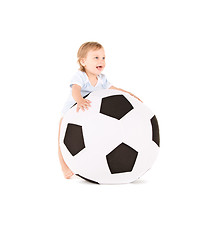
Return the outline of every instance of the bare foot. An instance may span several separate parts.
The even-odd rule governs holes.
[[[65,169],[63,171],[64,176],[66,179],[70,179],[74,174],[69,168]]]

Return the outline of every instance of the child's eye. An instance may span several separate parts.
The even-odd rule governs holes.
[[[97,59],[98,59],[98,57],[94,57]]]
[[[103,61],[105,58],[106,57],[103,57]]]

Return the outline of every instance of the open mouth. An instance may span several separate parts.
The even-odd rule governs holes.
[[[102,70],[104,68],[102,66],[98,66],[96,67],[98,70]]]

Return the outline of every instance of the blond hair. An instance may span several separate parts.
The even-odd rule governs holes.
[[[96,42],[85,42],[87,43],[83,43],[80,47],[77,53],[77,61],[80,66],[79,70],[85,72],[85,68],[84,67],[81,63],[81,59],[86,57],[88,52],[91,50],[97,50],[103,48],[103,47],[100,43]]]

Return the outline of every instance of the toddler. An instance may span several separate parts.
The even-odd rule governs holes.
[[[128,93],[136,98],[142,102],[142,101],[131,93],[119,88],[115,87],[108,81],[106,77],[102,72],[105,67],[105,54],[104,49],[102,45],[96,42],[87,42],[82,44],[79,49],[77,54],[78,62],[80,66],[79,71],[73,76],[70,84],[71,90],[67,100],[62,111],[62,115],[68,110],[76,103],[77,103],[76,111],[78,112],[81,108],[82,111],[88,110],[91,105],[91,100],[82,98],[91,92],[101,89],[114,89],[122,91]],[[61,118],[59,126],[58,143],[58,150],[59,158],[63,173],[65,178],[69,178],[74,174],[68,167],[64,161],[63,157],[61,153],[59,140],[61,123],[63,118]]]

